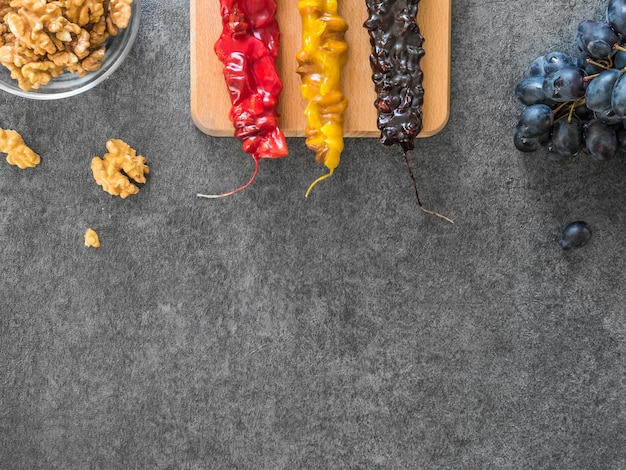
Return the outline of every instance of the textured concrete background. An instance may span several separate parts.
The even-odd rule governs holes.
[[[290,139],[291,157],[263,163],[256,183],[246,192],[224,200],[199,200],[194,193],[232,189],[250,176],[253,165],[234,140],[207,137],[194,127],[189,114],[189,9],[184,1],[146,0],[139,38],[129,58],[110,80],[84,95],[58,102],[37,102],[0,94],[0,126],[18,129],[43,159],[38,168],[21,172],[0,160],[0,469],[626,469],[626,337],[624,288],[624,161],[597,163],[582,157],[562,164],[515,151],[511,141],[519,109],[512,88],[534,57],[555,50],[574,53],[574,30],[581,19],[602,19],[605,0],[454,1],[451,118],[442,133],[420,141],[411,156],[424,204],[455,219],[454,226],[419,212],[400,153],[380,146],[375,139],[348,139],[340,169],[305,201],[303,192],[320,169],[300,139]],[[106,195],[91,179],[89,163],[111,137],[124,139],[149,159],[150,178],[139,194],[124,200]],[[594,226],[593,240],[582,250],[563,253],[554,239],[562,226],[579,218]],[[102,248],[90,251],[83,246],[83,233],[90,225],[100,233]]]

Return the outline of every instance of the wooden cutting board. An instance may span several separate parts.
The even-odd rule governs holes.
[[[232,125],[228,118],[230,103],[222,73],[223,68],[213,52],[213,46],[222,31],[218,0],[190,0],[190,28],[191,115],[196,126],[205,133],[217,137],[233,135]],[[418,12],[418,23],[425,40],[424,44],[425,54],[421,62],[424,76],[423,130],[418,137],[429,137],[439,132],[448,120],[450,100],[451,0],[420,0]],[[362,25],[367,18],[366,0],[339,0],[339,13],[350,24],[345,38],[349,46],[349,59],[343,72],[344,92],[350,102],[345,116],[344,128],[346,137],[380,137],[376,126],[377,114],[373,104],[376,97],[371,79],[369,56],[371,49],[368,32]],[[283,82],[283,91],[280,98],[280,125],[287,137],[304,137],[305,121],[303,113],[305,104],[299,92],[300,78],[295,71],[297,63],[295,58],[301,44],[301,19],[296,0],[278,0],[278,20],[281,32],[281,51],[276,65]]]

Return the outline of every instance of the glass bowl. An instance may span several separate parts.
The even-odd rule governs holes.
[[[133,0],[131,7],[131,18],[127,27],[119,30],[117,36],[110,36],[104,43],[106,50],[105,57],[99,69],[79,78],[76,74],[67,72],[51,79],[49,83],[38,88],[26,91],[19,88],[17,80],[11,78],[10,71],[0,63],[0,89],[15,95],[32,99],[45,100],[59,99],[74,96],[91,89],[112,75],[123,62],[130,52],[139,30],[140,20],[141,0]]]

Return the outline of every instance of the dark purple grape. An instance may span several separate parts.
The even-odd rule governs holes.
[[[568,55],[562,52],[555,51],[549,53],[544,56],[544,62],[543,66],[544,72],[544,76],[567,67],[576,67],[576,60],[572,58]]]
[[[611,97],[613,88],[615,83],[622,73],[616,69],[609,69],[598,74],[594,79],[589,82],[585,92],[585,98],[586,106],[593,111],[600,112],[611,108]]]
[[[519,81],[516,86],[515,93],[516,98],[522,103],[527,106],[539,103],[544,103],[546,98],[543,89],[543,77],[537,76],[529,76]]]
[[[569,250],[582,247],[588,243],[592,236],[592,230],[589,224],[583,221],[576,221],[567,225],[560,234],[558,241],[559,244],[563,250]]]
[[[621,69],[625,67],[626,67],[626,51],[618,50],[617,49],[613,55],[613,67],[617,69]]]
[[[520,115],[516,129],[523,137],[538,137],[551,130],[553,123],[553,113],[550,107],[544,104],[535,104],[526,107]]]
[[[615,83],[612,91],[611,100],[611,105],[616,114],[623,117],[626,116],[626,83],[625,74],[622,74]]]
[[[587,107],[586,104],[582,103],[582,104],[577,105],[574,110],[574,114],[581,120],[583,121],[587,121],[593,118],[594,116],[594,112]]]
[[[615,128],[605,124],[597,119],[593,119],[585,124],[583,128],[583,134],[586,150],[593,159],[600,161],[610,160],[616,156],[617,152],[617,137]]]
[[[612,55],[613,47],[619,40],[617,35],[610,25],[604,22],[592,20],[585,20],[580,23],[577,30],[576,39],[577,44],[580,49],[596,59],[606,59]]]
[[[535,58],[531,64],[528,71],[529,76],[536,76],[541,77],[545,76],[545,56],[540,56]]]
[[[614,30],[618,33],[622,35],[626,35],[626,0],[609,0],[607,7],[606,14],[606,20]]]
[[[560,157],[572,157],[579,153],[583,144],[583,135],[582,126],[578,120],[574,119],[569,123],[566,118],[555,121],[552,131],[550,144],[548,146],[549,152]]]
[[[548,74],[544,77],[543,90],[547,98],[553,101],[560,102],[574,101],[583,97],[585,93],[586,83],[584,79],[585,75],[584,71],[577,67],[569,66]]]
[[[523,152],[532,152],[547,144],[549,140],[554,118],[551,108],[544,104],[533,104],[525,108],[522,112],[519,118],[514,136],[514,144],[517,149]]]

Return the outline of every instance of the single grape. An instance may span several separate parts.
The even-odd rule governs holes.
[[[576,39],[577,44],[580,49],[596,59],[604,59],[609,58],[613,50],[613,47],[619,40],[618,36],[608,23],[592,20],[585,20],[580,23],[577,30]]]
[[[607,7],[606,13],[606,17],[607,21],[616,32],[622,35],[626,35],[626,0],[609,0]]]
[[[541,77],[545,76],[545,56],[540,56],[535,58],[531,64],[528,71],[529,76],[537,76]]]
[[[539,103],[543,103],[546,99],[543,89],[543,77],[531,75],[519,81],[516,86],[515,93],[516,98],[522,103],[527,106]]]
[[[586,150],[593,159],[600,161],[610,160],[616,156],[617,152],[617,137],[615,128],[603,123],[598,119],[593,119],[585,124],[583,128],[583,134]]]
[[[544,77],[543,90],[547,98],[557,102],[562,102],[573,101],[582,98],[585,93],[586,83],[584,79],[585,75],[583,70],[575,66],[569,66],[548,74]]]
[[[617,69],[623,69],[626,65],[626,51],[618,50],[616,50],[613,55],[613,67]]]
[[[621,75],[620,71],[616,69],[609,69],[598,74],[594,79],[589,82],[585,92],[585,98],[586,106],[593,111],[600,112],[611,108],[611,97],[614,85],[617,80]]]
[[[544,104],[534,104],[524,108],[519,118],[514,136],[514,144],[517,149],[523,152],[532,152],[537,150],[548,143],[553,123],[554,116],[550,107]]]
[[[555,121],[552,131],[550,144],[548,146],[549,152],[560,157],[572,157],[579,153],[582,147],[583,141],[583,133],[582,126],[578,120],[574,119],[570,122],[565,118]]]
[[[611,106],[617,115],[622,116],[622,117],[626,116],[626,83],[625,74],[622,74],[615,83],[612,90],[611,101]]]
[[[523,137],[538,137],[550,131],[552,127],[554,117],[551,108],[544,104],[533,104],[525,108],[520,115],[516,129]]]
[[[544,76],[567,67],[576,67],[576,60],[572,58],[568,55],[562,52],[555,51],[549,53],[544,56],[543,64]]]
[[[593,118],[594,116],[594,112],[587,107],[585,103],[581,103],[576,106],[574,110],[574,114],[582,121],[587,121]]]
[[[589,224],[583,221],[576,221],[567,225],[561,232],[558,241],[559,244],[563,250],[569,250],[582,247],[588,243],[592,235],[592,230]]]

